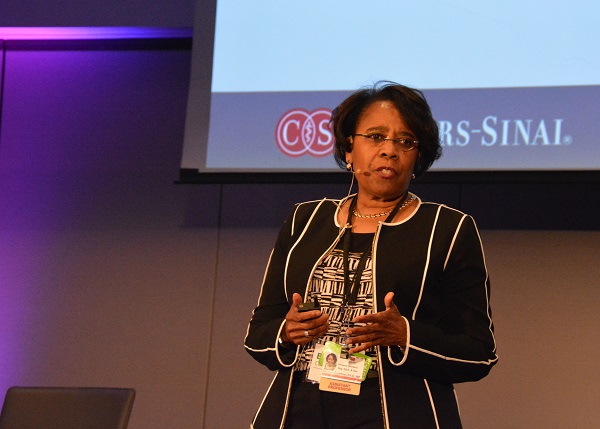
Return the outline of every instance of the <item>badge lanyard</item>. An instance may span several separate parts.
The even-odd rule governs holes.
[[[350,322],[347,307],[356,305],[362,275],[368,258],[372,251],[372,246],[363,252],[360,258],[352,282],[350,279],[349,256],[351,244],[351,235],[350,231],[346,230],[343,239],[343,253],[344,275],[344,295],[342,307],[342,328],[339,336],[339,340],[344,339],[340,343],[345,344],[345,330],[349,327]],[[388,216],[384,222],[387,223],[391,222],[399,210],[399,209],[408,197],[409,193],[407,192],[397,204]],[[357,203],[357,197],[354,197],[350,205],[348,213],[347,225],[351,225],[353,211],[356,207]]]

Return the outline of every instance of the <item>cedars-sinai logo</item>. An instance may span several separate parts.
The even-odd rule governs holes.
[[[277,125],[275,139],[280,150],[285,154],[291,157],[296,157],[308,154],[319,157],[331,154],[333,147],[333,135],[328,125],[331,115],[331,110],[323,108],[310,112],[304,109],[297,108],[286,112],[279,120]]]

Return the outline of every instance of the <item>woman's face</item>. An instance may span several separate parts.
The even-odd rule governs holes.
[[[346,154],[346,160],[352,164],[355,172],[359,188],[359,196],[377,200],[390,200],[397,199],[407,191],[419,154],[417,148],[406,152],[402,151],[395,142],[387,140],[381,143],[375,144],[370,139],[356,135],[353,139],[352,151]],[[406,124],[397,108],[390,101],[377,101],[366,108],[357,122],[356,133],[361,134],[379,134],[383,137],[417,139]]]

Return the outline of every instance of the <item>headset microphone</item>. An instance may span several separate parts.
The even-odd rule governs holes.
[[[355,174],[362,174],[366,176],[370,176],[371,174],[372,173],[366,172],[362,172],[362,170],[361,169],[357,169],[355,172]]]

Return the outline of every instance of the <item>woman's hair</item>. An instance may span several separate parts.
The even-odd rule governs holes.
[[[337,356],[333,353],[331,353],[327,355],[326,360],[330,359],[329,358],[329,357],[333,357],[335,363],[336,361],[337,363]]]
[[[414,176],[420,176],[441,156],[442,148],[440,143],[438,126],[431,113],[430,107],[421,91],[388,81],[380,81],[369,87],[362,88],[352,94],[333,110],[330,123],[335,138],[334,149],[334,158],[340,167],[346,170],[346,161],[345,154],[352,151],[352,146],[349,137],[355,134],[358,121],[365,109],[375,102],[382,101],[388,101],[395,105],[407,125],[414,134],[419,144],[417,148],[420,154],[415,166]]]

